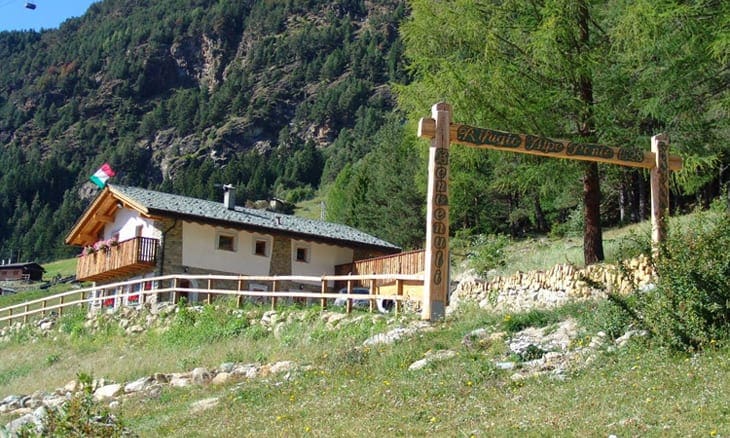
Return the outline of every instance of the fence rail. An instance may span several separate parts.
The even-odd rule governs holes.
[[[104,308],[111,298],[113,307],[137,306],[141,303],[155,302],[168,302],[177,303],[181,297],[191,293],[204,294],[206,303],[212,303],[215,296],[235,296],[239,307],[245,297],[270,299],[272,309],[276,308],[278,299],[287,298],[295,300],[319,300],[322,309],[327,308],[327,299],[347,298],[346,312],[351,313],[353,300],[368,300],[370,312],[376,310],[376,300],[391,300],[395,303],[394,310],[396,314],[402,310],[402,303],[408,298],[403,295],[403,285],[407,282],[423,282],[423,275],[383,274],[370,275],[296,276],[239,276],[217,275],[172,275],[113,283],[70,291],[6,307],[0,309],[0,324],[11,324],[17,321],[28,322],[31,317],[44,316],[52,312],[61,315],[67,308],[88,306],[91,310]],[[292,282],[321,283],[319,292],[278,290],[278,286],[288,284]],[[380,294],[377,285],[378,280],[396,284],[395,293]],[[370,294],[366,295],[352,293],[353,286],[368,283]],[[347,284],[348,293],[342,294],[328,287],[330,282]],[[249,289],[252,282],[271,285],[271,289],[266,291]],[[126,292],[103,296],[104,291],[126,289]],[[204,287],[181,286],[194,281],[207,285]]]

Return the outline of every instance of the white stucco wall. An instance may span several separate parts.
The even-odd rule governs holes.
[[[292,260],[292,275],[334,275],[334,269],[336,265],[353,262],[353,250],[348,248],[306,241],[292,240],[291,256]],[[296,250],[298,247],[307,248],[309,253],[309,258],[308,262],[301,262],[296,260]]]
[[[183,222],[182,264],[186,266],[240,274],[257,275],[269,275],[269,270],[273,237],[269,235],[255,234],[248,232],[202,225],[189,222]],[[235,235],[235,251],[218,250],[216,246],[218,232]],[[267,239],[267,256],[254,255],[254,241],[258,238]]]
[[[121,208],[117,210],[113,223],[107,224],[104,229],[104,239],[110,239],[115,233],[119,233],[119,242],[136,237],[135,235],[137,226],[142,226],[142,230],[141,237],[145,237],[159,239],[161,238],[161,231],[154,227],[152,220],[141,217],[137,211]]]

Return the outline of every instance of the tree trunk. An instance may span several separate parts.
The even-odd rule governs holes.
[[[645,220],[649,215],[649,209],[648,192],[644,175],[643,173],[638,174],[637,183],[639,199],[639,221]]]
[[[533,196],[534,204],[534,210],[536,222],[536,227],[538,232],[547,232],[549,228],[548,224],[541,206],[539,195],[536,192]]]
[[[602,232],[600,222],[600,183],[597,162],[586,163],[583,180],[584,192],[584,264],[588,265],[602,261],[604,257],[602,242]],[[587,141],[593,140],[593,136],[595,131],[593,87],[591,73],[583,69],[578,79],[579,96],[584,108],[579,120],[579,135]],[[579,31],[579,44],[577,48],[579,53],[588,49],[590,37],[589,32],[589,25],[590,19],[587,1],[583,0],[578,6],[578,14],[577,19]]]
[[[622,226],[626,224],[626,211],[627,199],[628,195],[627,194],[628,190],[627,185],[625,181],[625,176],[621,179],[619,193],[619,222]]]
[[[583,181],[583,188],[585,213],[584,224],[584,264],[589,265],[602,261],[604,258],[604,253],[602,243],[602,231],[600,221],[600,190],[598,168],[598,164],[594,162],[585,164],[585,171]]]

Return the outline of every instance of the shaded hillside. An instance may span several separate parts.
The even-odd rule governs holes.
[[[0,255],[42,260],[70,254],[61,244],[63,235],[97,190],[85,180],[105,160],[118,172],[116,183],[163,189],[208,198],[219,196],[212,185],[217,182],[236,183],[241,189],[241,199],[256,199],[276,195],[295,201],[314,192],[322,181],[332,181],[344,164],[368,153],[368,141],[350,141],[374,134],[394,106],[388,83],[405,80],[397,26],[407,12],[402,1],[290,1],[286,2],[183,0],[140,1],[106,0],[92,5],[84,16],[65,22],[57,31],[0,33],[0,221]]]

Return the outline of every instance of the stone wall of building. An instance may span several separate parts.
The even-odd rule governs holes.
[[[163,233],[158,261],[157,272],[160,275],[165,275],[183,272],[182,257],[182,237],[183,232],[182,221],[170,219],[165,219],[157,223],[157,226]]]
[[[291,275],[292,271],[292,240],[289,236],[275,235],[274,234],[271,252],[269,275]],[[288,282],[282,281],[278,285],[278,289],[285,290],[292,286]]]
[[[623,262],[623,269],[616,265],[608,264],[596,264],[580,269],[568,264],[557,265],[547,271],[519,272],[511,276],[495,277],[490,279],[466,278],[460,282],[450,298],[450,306],[454,308],[465,302],[477,302],[480,307],[500,311],[525,311],[536,308],[550,308],[559,306],[571,301],[604,298],[610,293],[627,294],[636,290],[652,287],[655,281],[655,276],[653,267],[648,257],[642,256]]]

